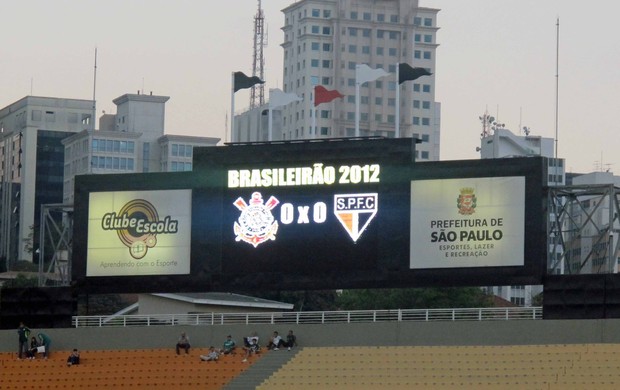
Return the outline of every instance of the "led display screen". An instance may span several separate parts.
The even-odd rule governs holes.
[[[131,191],[93,192],[89,194],[88,223],[88,238],[86,263],[86,276],[172,275],[190,273],[191,202],[191,190],[164,190],[160,191]]]
[[[507,266],[524,266],[525,200],[525,177],[493,177],[484,178],[420,180],[411,182],[411,230],[410,265],[412,269]]]

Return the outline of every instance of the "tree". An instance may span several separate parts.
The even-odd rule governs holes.
[[[474,287],[460,288],[454,287],[450,288],[416,288],[394,289],[376,289],[344,290],[339,296],[336,303],[342,310],[380,310],[384,309],[437,308],[482,307],[488,307],[492,305],[491,297],[478,288]]]

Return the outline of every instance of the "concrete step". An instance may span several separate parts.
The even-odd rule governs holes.
[[[290,351],[284,348],[277,351],[271,351],[265,352],[263,356],[247,370],[242,373],[225,386],[223,390],[243,390],[254,389],[296,355],[301,349],[295,348]]]

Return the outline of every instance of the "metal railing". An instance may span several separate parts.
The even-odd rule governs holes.
[[[410,321],[426,322],[435,321],[481,321],[514,320],[537,320],[542,319],[542,307],[509,307],[507,308],[465,308],[443,309],[409,309],[387,310],[335,311],[301,312],[226,313],[178,314],[144,315],[92,316],[73,316],[72,321],[72,327],[113,327],[146,326],[199,325],[237,325],[260,324],[319,324],[385,322]]]

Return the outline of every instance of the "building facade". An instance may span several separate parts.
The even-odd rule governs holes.
[[[219,138],[176,135],[164,135],[165,104],[170,98],[166,96],[135,94],[124,94],[113,101],[117,106],[117,114],[104,114],[100,120],[100,130],[84,130],[63,140],[65,150],[63,196],[63,203],[72,204],[73,200],[75,176],[83,174],[168,172],[175,171],[192,171],[193,146],[214,146],[219,142]]]
[[[424,141],[416,150],[419,160],[439,160],[440,128],[440,104],[435,101],[435,76],[426,76],[398,85],[396,78],[396,68],[399,63],[407,63],[412,66],[425,68],[435,74],[437,43],[437,15],[440,10],[418,7],[418,0],[301,0],[282,10],[285,16],[283,50],[283,91],[299,95],[303,100],[282,107],[281,128],[274,124],[272,140],[285,140],[348,137],[355,136],[356,90],[355,68],[357,64],[365,64],[373,68],[381,68],[391,74],[377,80],[363,84],[360,88],[360,136],[395,137],[396,104],[400,104],[400,137],[417,137]],[[337,90],[345,97],[314,107],[312,93],[318,84],[329,90]],[[236,121],[232,141],[248,139],[241,121]],[[400,102],[396,102],[396,87],[400,88]],[[313,128],[313,117],[316,113],[316,120]]]
[[[138,94],[125,94],[114,100],[117,107],[117,114],[103,114],[100,123],[102,130],[94,130],[93,113],[93,101],[85,100],[27,96],[0,110],[0,270],[9,270],[16,261],[34,261],[39,248],[41,219],[41,205],[56,204],[71,205],[73,201],[74,179],[76,175],[85,174],[174,171],[187,171],[192,169],[192,151],[194,146],[214,146],[219,142],[219,138],[172,135],[164,135],[165,103],[170,97]]]
[[[60,203],[62,199],[62,166],[64,158],[64,150],[61,140],[75,133],[92,128],[92,101],[86,100],[27,96],[0,110],[0,264],[3,269],[9,269],[11,264],[19,260],[32,261],[36,246],[32,240],[28,243],[23,241],[32,238],[36,240],[40,215],[40,205],[48,203]]]
[[[548,170],[547,186],[560,186],[565,184],[565,177],[564,160],[554,158],[554,139],[542,137],[528,134],[518,135],[500,125],[489,126],[489,117],[487,113],[481,119],[483,123],[483,130],[479,149],[481,159],[496,158],[506,158],[536,156],[548,157]],[[486,291],[520,306],[531,306],[533,297],[542,292],[542,286],[490,286],[485,288]],[[557,249],[550,248],[549,253],[558,253]],[[550,215],[550,221],[554,217]]]

